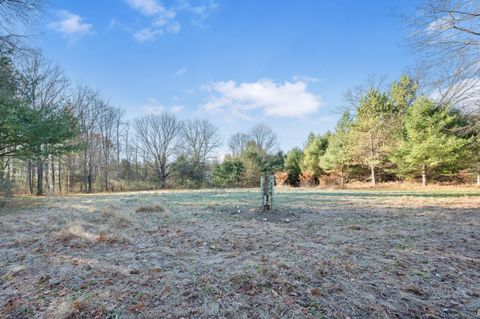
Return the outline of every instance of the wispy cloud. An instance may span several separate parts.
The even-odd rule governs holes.
[[[127,0],[127,3],[133,8],[139,11],[143,14],[148,16],[159,15],[170,16],[174,15],[174,13],[167,10],[160,4],[155,0]]]
[[[292,78],[293,81],[296,82],[298,81],[309,82],[315,83],[320,81],[320,79],[318,78],[306,76],[296,75],[295,74]]]
[[[49,23],[48,27],[62,34],[63,36],[71,38],[78,38],[87,35],[91,33],[93,28],[92,24],[87,23],[83,22],[83,18],[78,15],[65,10],[58,11],[59,20]]]
[[[185,12],[189,12],[192,17],[195,24],[199,25],[203,25],[203,21],[207,18],[211,11],[215,10],[219,6],[214,0],[203,0],[197,5],[192,5],[189,1],[185,0],[179,1],[177,5],[168,8],[163,5],[157,0],[124,0],[130,7],[149,19],[148,25],[134,32],[133,36],[137,41],[142,42],[151,41],[164,34],[174,34],[180,32],[182,28],[182,26],[178,18],[178,13]]]
[[[144,112],[147,114],[158,114],[163,112],[164,110],[165,112],[165,107],[159,103],[157,99],[155,98],[149,98],[147,103],[143,106]]]
[[[159,102],[156,98],[149,98],[147,103],[143,106],[143,109],[145,114],[158,114],[162,113],[166,111],[174,113],[179,113],[183,111],[185,106],[181,105],[174,105],[168,106],[168,107],[161,104]]]
[[[451,18],[447,16],[442,16],[433,21],[426,27],[426,31],[429,32],[443,31],[451,28],[453,24],[453,22]]]
[[[113,30],[117,28],[120,24],[119,23],[115,18],[111,18],[108,24],[107,29],[108,31]]]
[[[194,24],[204,27],[205,26],[204,21],[208,18],[211,13],[219,8],[218,2],[214,0],[205,0],[198,4],[194,5],[189,1],[185,0],[181,0],[178,9],[182,11],[186,11],[192,13],[193,19]]]
[[[175,75],[178,77],[180,77],[184,75],[188,72],[188,69],[185,67],[183,67],[179,69],[175,72]]]
[[[150,28],[147,28],[140,30],[135,33],[134,32],[134,37],[137,41],[141,42],[145,42],[151,40],[157,36],[163,33],[163,30],[157,30]]]
[[[143,28],[135,32],[133,36],[137,41],[142,42],[153,40],[158,36],[168,32],[175,33],[180,30],[180,26],[175,20],[176,13],[172,10],[167,9],[156,0],[125,0],[128,5],[133,9],[139,12],[143,15],[150,18],[151,20],[148,27]]]
[[[278,83],[267,79],[249,83],[240,83],[238,84],[234,81],[220,82],[212,83],[204,87],[212,93],[209,97],[207,103],[203,105],[204,110],[212,112],[229,112],[237,116],[249,119],[251,111],[260,110],[267,116],[290,117],[302,117],[309,114],[315,113],[323,103],[320,97],[308,92],[306,83],[302,81]]]

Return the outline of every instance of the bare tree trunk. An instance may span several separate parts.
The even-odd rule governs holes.
[[[17,169],[18,171],[17,164],[16,166],[13,160],[12,159],[11,166],[11,177],[12,183],[15,183],[17,179]]]
[[[373,142],[372,133],[370,130],[369,134],[369,138],[370,152],[371,159],[373,159],[375,154],[374,149]],[[375,168],[372,164],[370,165],[371,171],[371,179],[372,187],[374,187],[376,186],[375,173]]]
[[[9,181],[10,179],[10,164],[11,160],[10,159],[6,159],[6,163],[2,157],[2,160],[0,164],[1,166],[1,178],[7,180],[5,181]]]
[[[47,192],[49,192],[51,191],[50,187],[49,170],[49,164],[48,157],[44,160],[46,161],[42,161],[43,167],[43,172],[44,178],[45,183],[44,183],[46,186]]]
[[[39,196],[43,195],[43,175],[44,165],[43,161],[39,158],[37,158],[37,190],[36,195]]]
[[[54,158],[52,155],[51,160],[51,165],[50,163],[51,169],[51,181],[52,189],[51,189],[54,194],[55,192],[55,167]]]
[[[3,158],[2,161],[2,168],[4,168],[3,177],[5,180],[10,181],[11,179],[11,171],[12,159],[8,159],[8,157],[5,164],[3,164]]]
[[[106,168],[104,176],[105,177],[104,179],[105,187],[104,185],[105,191],[107,191],[109,190],[108,177],[108,168]]]
[[[138,156],[138,147],[136,147],[135,150],[135,182],[139,183],[138,182],[139,178],[139,173]]]
[[[480,186],[480,173],[477,173],[477,186]]]
[[[67,193],[71,191],[71,157],[72,156],[68,155],[67,163],[66,182],[67,183],[66,187],[66,191]]]
[[[91,193],[92,191],[92,176],[90,173],[87,177],[87,183],[88,181],[87,188],[87,193]]]
[[[166,184],[167,175],[166,171],[164,167],[160,166],[157,170],[157,174],[159,181],[159,186],[161,189],[165,188]]]
[[[2,157],[0,157],[0,181],[2,181],[7,178],[5,177],[9,174],[8,173],[6,169],[5,159]]]
[[[61,194],[62,190],[62,183],[61,166],[61,159],[59,156],[58,163],[58,183],[59,191]]]
[[[375,167],[372,165],[370,166],[371,170],[371,181],[372,187],[375,187],[376,185]]]
[[[426,168],[424,164],[422,167],[422,186],[426,186],[427,184]]]
[[[30,192],[30,194],[33,194],[33,169],[32,160],[28,160],[27,174],[27,178],[28,188]]]
[[[118,116],[116,120],[116,151],[117,159],[116,157],[117,163],[117,168],[116,177],[118,181],[120,178],[120,155],[121,151],[120,134],[120,124],[121,126],[120,116]]]

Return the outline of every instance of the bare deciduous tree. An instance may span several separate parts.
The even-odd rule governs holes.
[[[175,151],[175,143],[181,131],[181,126],[179,121],[175,115],[166,113],[154,114],[144,116],[134,120],[133,125],[136,131],[140,149],[145,155],[148,164],[152,166],[160,182],[161,187],[165,187],[167,178],[171,175],[171,161]]]
[[[79,138],[83,146],[82,153],[80,160],[82,182],[81,189],[85,192],[89,193],[93,190],[92,186],[94,177],[94,170],[96,154],[95,150],[98,149],[97,145],[98,141],[97,137],[97,130],[99,111],[100,111],[98,107],[99,93],[85,86],[78,87],[73,96],[71,103],[79,119],[80,133]]]
[[[38,16],[43,10],[45,0],[0,0],[0,54],[8,53],[13,50],[18,50],[24,46],[23,40],[29,28],[38,17]]]
[[[440,102],[447,103],[462,107],[467,107],[478,103],[479,99],[478,88],[480,84],[480,2],[476,0],[428,0],[417,10],[418,14],[413,19],[406,18],[413,30],[410,41],[414,50],[421,54],[420,73],[427,79],[427,83],[439,96]]]
[[[267,154],[274,152],[278,145],[277,142],[277,137],[271,128],[263,124],[258,124],[251,128],[249,132],[250,139],[262,150]]]
[[[117,139],[116,135],[117,131],[117,124],[121,118],[121,111],[109,105],[102,100],[99,104],[100,114],[98,119],[99,123],[98,128],[100,134],[101,148],[101,152],[102,156],[100,160],[100,167],[103,173],[103,190],[108,191],[109,189],[109,177],[110,165],[113,161],[114,155],[114,150],[120,146],[116,143]]]
[[[218,128],[216,127],[207,120],[190,120],[182,124],[182,146],[185,154],[192,158],[201,162],[205,162],[212,156],[212,152],[220,146],[220,138],[218,132]]]
[[[220,137],[218,133],[218,128],[216,127],[207,120],[188,120],[182,124],[182,132],[179,144],[180,155],[175,167],[177,176],[181,179],[183,184],[186,179],[197,185],[202,185],[206,180],[207,174],[209,167],[208,162],[213,157],[215,149],[219,147],[220,143]]]
[[[250,141],[250,136],[244,133],[238,132],[230,137],[228,144],[230,151],[233,156],[239,156],[245,151],[248,141]]]

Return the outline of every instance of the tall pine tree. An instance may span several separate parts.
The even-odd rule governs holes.
[[[421,97],[414,102],[405,119],[405,136],[391,158],[391,159],[397,166],[396,172],[399,176],[412,177],[422,176],[422,185],[427,185],[427,179],[438,173],[455,173],[463,167],[463,159],[467,157],[469,140],[458,137],[450,132],[458,121],[456,113],[450,113],[445,106],[437,105],[431,100]]]

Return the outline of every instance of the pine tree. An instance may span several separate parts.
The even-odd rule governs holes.
[[[301,170],[300,165],[302,161],[303,155],[303,151],[298,148],[294,148],[287,153],[285,160],[285,169],[288,173],[288,184],[294,186],[298,186],[300,181],[300,177]]]
[[[453,173],[462,168],[463,163],[463,159],[467,157],[468,147],[470,141],[456,136],[449,131],[455,124],[458,120],[456,114],[449,112],[445,106],[437,105],[432,101],[424,97],[421,97],[414,102],[407,115],[405,121],[405,137],[390,159],[397,165],[396,173],[400,176],[416,177],[422,176],[422,185],[427,185],[427,178],[432,176],[436,173]]]
[[[349,113],[345,112],[337,124],[334,133],[329,137],[328,147],[325,153],[321,158],[320,164],[328,173],[338,173],[340,176],[340,181],[342,188],[344,185],[346,172],[349,164],[351,163],[350,138],[349,133],[351,122]]]
[[[329,138],[332,133],[328,132],[322,135],[315,135],[311,133],[308,137],[306,146],[303,151],[304,156],[303,157],[300,165],[301,171],[305,172],[309,172],[313,177],[317,178],[325,172],[321,166],[320,159],[325,153],[328,147]]]
[[[397,118],[393,107],[387,95],[375,89],[370,89],[366,95],[360,99],[356,112],[356,117],[352,124],[351,134],[350,134],[352,150],[352,154],[360,164],[366,164],[370,169],[372,186],[376,186],[376,170],[386,162],[394,140],[395,136],[391,131]]]

